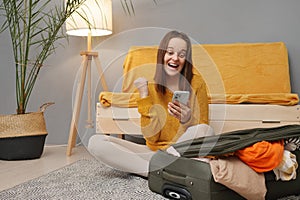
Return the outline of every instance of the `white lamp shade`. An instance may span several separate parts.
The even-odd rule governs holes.
[[[112,0],[87,0],[66,20],[66,30],[68,35],[81,36],[88,36],[89,32],[93,36],[103,36],[107,35],[112,34]]]

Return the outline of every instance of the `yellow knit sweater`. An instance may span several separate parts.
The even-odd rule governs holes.
[[[190,120],[183,124],[179,122],[179,120],[172,116],[168,113],[167,108],[168,102],[172,101],[173,92],[168,89],[165,95],[164,95],[156,91],[154,84],[148,84],[149,95],[145,98],[141,98],[137,100],[138,110],[141,115],[141,122],[142,132],[146,140],[146,144],[151,150],[155,151],[159,149],[164,149],[175,142],[186,130],[189,127],[201,123],[208,124],[208,99],[207,94],[206,85],[202,77],[199,75],[194,74],[191,84],[192,90],[190,98],[189,103],[192,113]]]

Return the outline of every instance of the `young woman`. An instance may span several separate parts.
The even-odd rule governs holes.
[[[138,100],[138,110],[141,115],[141,127],[142,133],[146,141],[146,145],[142,145],[117,138],[104,135],[95,135],[90,138],[88,148],[93,155],[106,164],[116,169],[145,176],[148,176],[148,165],[151,158],[157,149],[164,149],[173,154],[177,152],[170,146],[176,142],[192,139],[196,137],[204,136],[213,134],[212,130],[208,125],[208,101],[206,85],[200,74],[194,71],[192,61],[192,49],[190,40],[186,34],[176,31],[172,31],[167,33],[161,41],[158,49],[156,70],[154,78],[154,83],[150,83],[144,78],[138,78],[134,84],[138,89],[140,96]],[[172,101],[174,91],[190,91],[189,101],[185,104],[178,101]]]

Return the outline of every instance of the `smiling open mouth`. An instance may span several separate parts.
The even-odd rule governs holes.
[[[179,66],[179,65],[171,63],[168,63],[168,66],[172,68],[178,68]]]

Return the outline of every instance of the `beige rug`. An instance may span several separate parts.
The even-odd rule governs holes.
[[[0,199],[3,200],[49,200],[88,200],[92,199],[97,200],[106,200],[110,199],[115,200],[131,199],[138,200],[154,200],[165,199],[160,195],[152,192],[148,187],[148,183],[146,179],[133,175],[114,170],[102,164],[96,160],[92,160],[84,159],[40,177],[0,192]]]

